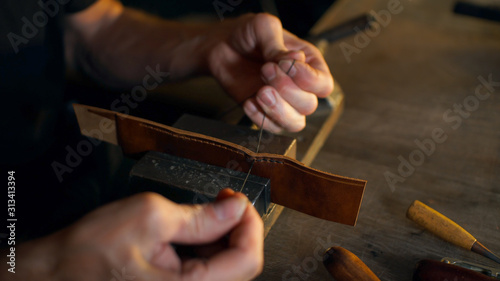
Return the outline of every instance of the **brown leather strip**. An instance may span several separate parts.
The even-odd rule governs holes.
[[[241,146],[208,136],[182,130],[139,118],[96,108],[88,107],[90,112],[109,118],[111,113],[115,115],[118,142],[122,147],[125,154],[133,155],[153,150],[167,153],[177,156],[195,160],[209,164],[247,172],[253,159],[256,159],[251,174],[271,179],[271,201],[284,206],[316,217],[349,225],[355,225],[363,195],[366,181],[339,176],[320,171],[306,166],[294,159],[280,155],[264,153],[255,153]]]

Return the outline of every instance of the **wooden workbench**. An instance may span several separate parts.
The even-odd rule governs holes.
[[[345,92],[345,108],[342,116],[312,166],[325,171],[368,180],[357,226],[351,227],[325,221],[286,209],[271,230],[265,242],[265,269],[259,280],[332,280],[320,261],[323,250],[330,246],[339,245],[355,253],[383,280],[410,280],[415,263],[423,258],[438,259],[446,256],[494,266],[489,260],[443,241],[427,232],[405,217],[406,210],[413,200],[419,199],[459,223],[493,252],[500,254],[500,85],[493,87],[493,94],[475,104],[473,99],[479,76],[500,82],[500,23],[452,14],[453,1],[409,1],[401,0],[401,13],[391,15],[391,21],[357,53],[352,53],[349,63],[340,48],[342,42],[355,46],[354,37],[329,45],[325,55],[336,80]],[[376,1],[340,1],[325,16],[320,25],[329,26],[362,12],[387,9],[388,0]],[[433,130],[443,129],[446,139],[420,161],[416,140],[432,139]],[[401,157],[408,160],[412,153],[415,171],[390,188],[385,176],[388,172],[397,175]],[[469,101],[463,117],[453,111],[455,104],[459,105]]]

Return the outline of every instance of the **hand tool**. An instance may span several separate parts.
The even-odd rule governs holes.
[[[335,246],[328,249],[324,254],[323,261],[324,265],[332,277],[334,277],[336,281],[381,281],[358,257],[351,252],[344,248],[337,246]]]
[[[479,264],[469,262],[456,259],[447,257],[441,259],[441,262],[458,266],[471,270],[478,272],[490,277],[496,277],[494,278],[500,279],[500,268],[495,268]]]
[[[324,40],[330,43],[355,34],[365,29],[370,28],[372,23],[376,21],[374,17],[370,14],[363,14],[361,15],[350,19],[324,31],[316,35],[309,36],[306,40],[316,45],[321,41]]]
[[[366,29],[370,29],[376,21],[374,17],[370,14],[363,14],[359,16],[351,19],[350,19],[324,31],[318,34],[309,36],[305,39],[313,44],[319,49],[322,54],[324,54],[329,44],[336,41],[358,33]]]
[[[500,258],[494,254],[484,246],[480,242],[464,229],[460,226],[445,216],[416,199],[407,210],[407,217],[439,237],[456,245],[484,256],[500,264]]]
[[[476,1],[475,2],[471,1],[457,1],[454,7],[453,12],[457,14],[467,15],[470,16],[489,20],[494,21],[500,22],[500,6],[498,1],[484,1],[480,2]]]
[[[453,281],[457,280],[470,281],[493,281],[498,279],[487,276],[478,272],[467,269],[459,266],[438,261],[430,260],[423,260],[418,262],[413,276],[413,281]]]

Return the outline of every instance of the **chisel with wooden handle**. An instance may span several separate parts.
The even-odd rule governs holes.
[[[421,202],[422,201],[415,200],[408,209],[407,213],[407,217],[431,232],[436,235],[449,242],[466,249],[482,255],[500,264],[500,258],[494,254],[484,246],[474,237],[468,232],[460,226],[445,216]]]
[[[336,246],[330,248],[326,251],[324,255],[323,262],[326,268],[332,277],[334,277],[336,281],[381,281],[358,257],[351,252],[342,247]]]

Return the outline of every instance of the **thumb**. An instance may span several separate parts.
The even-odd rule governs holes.
[[[278,57],[282,56],[287,53],[288,49],[285,47],[283,33],[283,28],[281,22],[278,18],[268,14],[258,14],[253,17],[251,24],[257,45],[261,51],[263,57],[265,61],[274,61]]]
[[[238,224],[244,212],[250,204],[246,196],[240,193],[227,198],[205,205],[189,206],[185,205],[180,207],[185,208],[184,213],[185,218],[184,222],[173,236],[171,241],[175,243],[185,243],[189,244],[196,243],[206,243],[214,241],[226,234]]]
[[[252,22],[253,33],[255,37],[256,43],[260,50],[265,61],[270,62],[277,62],[284,59],[301,61],[305,61],[305,55],[303,51],[297,50],[290,50],[286,47],[284,39],[284,30],[281,22],[277,17],[267,14],[261,13],[263,14],[258,14],[253,17]]]

